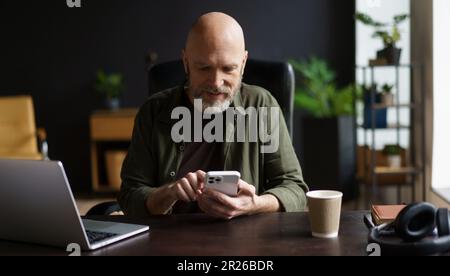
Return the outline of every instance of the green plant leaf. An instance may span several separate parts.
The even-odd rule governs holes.
[[[397,26],[395,24],[392,29],[392,39],[393,43],[395,43],[399,41],[401,37],[400,31],[399,30]]]
[[[325,117],[335,117],[341,115],[349,115],[353,114],[354,107],[354,96],[358,93],[362,94],[362,89],[356,90],[355,86],[351,85],[342,89],[338,89],[334,81],[336,75],[334,71],[330,69],[326,61],[312,56],[309,60],[301,61],[289,60],[297,74],[297,86],[295,98],[295,106],[306,110],[316,117],[322,118]]]
[[[377,37],[382,39],[385,46],[391,45],[393,43],[393,39],[389,34],[388,32],[384,31],[376,31],[373,35],[374,38],[378,38]]]
[[[399,155],[401,154],[401,150],[402,148],[398,145],[393,144],[391,145],[389,144],[384,146],[383,153],[386,155]]]
[[[397,15],[393,17],[393,21],[389,23],[384,23],[378,22],[368,15],[363,13],[356,13],[355,18],[356,20],[361,22],[366,25],[374,27],[375,29],[374,33],[372,37],[374,38],[378,38],[382,39],[384,44],[386,47],[394,45],[401,39],[401,34],[398,25],[403,22],[410,17],[409,14],[403,14]],[[392,27],[393,28],[387,31],[388,27]]]
[[[346,115],[350,115],[354,114],[354,101],[353,103],[354,95],[354,86],[350,85],[346,87],[336,91],[336,95],[333,99],[334,112],[335,114]]]
[[[355,19],[358,20],[364,24],[367,25],[374,27],[383,27],[387,25],[387,24],[376,21],[370,16],[364,13],[357,12],[355,16]]]
[[[397,25],[401,23],[407,19],[409,18],[409,14],[402,14],[394,16],[394,24]]]
[[[320,105],[320,103],[314,98],[310,96],[303,92],[298,91],[295,96],[294,99],[296,105],[310,112],[311,113],[316,117],[321,117],[323,116],[321,112]]]
[[[117,73],[110,74],[106,74],[103,70],[99,70],[96,75],[96,79],[94,84],[94,88],[98,93],[103,95],[107,98],[111,99],[118,98],[124,89],[123,78],[121,74]]]

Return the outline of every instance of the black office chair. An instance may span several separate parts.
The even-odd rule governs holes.
[[[106,215],[110,215],[116,212],[120,212],[121,208],[119,204],[115,201],[107,201],[109,202],[105,202],[98,204],[91,208],[89,210],[86,214],[86,216]]]
[[[292,138],[293,124],[293,101],[295,85],[295,77],[293,69],[289,63],[285,62],[265,61],[248,59],[244,73],[243,82],[249,84],[261,86],[271,92],[278,102],[283,112],[289,133]],[[180,85],[184,83],[186,79],[186,75],[184,69],[183,64],[181,60],[177,60],[153,65],[148,69],[148,83],[150,96],[160,91]],[[115,202],[106,202],[95,206],[88,211],[87,215],[109,215],[120,210],[120,206]]]
[[[286,62],[267,61],[248,59],[244,73],[243,82],[248,84],[260,86],[270,91],[278,102],[283,112],[289,133],[292,138],[293,120],[293,101],[295,85],[295,76],[292,66]],[[149,96],[158,92],[181,84],[185,81],[186,76],[181,59],[174,61],[152,65],[148,71]]]

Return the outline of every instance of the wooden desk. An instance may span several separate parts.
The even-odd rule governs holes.
[[[311,237],[309,221],[306,213],[278,213],[241,217],[227,221],[215,219],[202,214],[175,215],[169,216],[156,216],[140,219],[133,219],[125,217],[99,217],[94,219],[144,224],[151,226],[149,232],[103,248],[96,251],[82,253],[86,255],[154,255],[177,256],[281,256],[314,255],[366,255],[367,237],[368,231],[363,222],[363,212],[342,212],[339,237],[335,239],[319,239]],[[68,255],[65,250],[48,247],[4,241],[0,241],[0,255]]]
[[[92,179],[93,190],[97,192],[113,192],[118,191],[118,187],[113,187],[108,183],[106,175],[105,156],[105,151],[113,149],[127,151],[131,137],[134,124],[134,120],[138,110],[130,108],[131,109],[120,109],[116,111],[103,110],[94,112],[90,118],[91,159]]]

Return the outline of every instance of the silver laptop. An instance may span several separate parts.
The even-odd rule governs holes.
[[[82,250],[93,250],[132,236],[149,230],[148,226],[81,219],[64,170],[62,163],[55,161],[33,161],[0,159],[0,239],[35,243],[67,248],[69,244],[78,244]]]

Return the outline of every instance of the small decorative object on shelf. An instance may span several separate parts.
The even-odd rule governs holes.
[[[105,104],[108,109],[113,110],[118,110],[120,107],[120,96],[124,88],[123,82],[123,78],[121,74],[117,73],[106,74],[102,69],[97,72],[96,80],[94,86],[94,87],[97,92],[105,97]]]
[[[391,106],[394,105],[394,96],[392,92],[392,90],[394,86],[386,83],[382,87],[382,103],[387,106]]]
[[[403,14],[394,16],[393,22],[389,23],[384,23],[376,21],[368,15],[363,13],[357,13],[355,16],[356,19],[364,24],[375,28],[375,31],[372,37],[377,38],[382,38],[384,45],[384,49],[377,51],[377,59],[373,60],[369,62],[371,66],[390,65],[398,65],[400,61],[401,49],[396,47],[396,43],[401,40],[401,34],[398,25],[410,17],[408,14]]]
[[[383,153],[386,157],[387,159],[388,167],[393,168],[399,168],[402,166],[401,151],[401,147],[398,145],[385,145],[384,150],[383,148]]]

